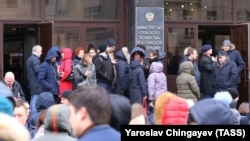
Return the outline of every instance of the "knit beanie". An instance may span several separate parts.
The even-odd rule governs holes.
[[[108,46],[117,46],[117,45],[116,41],[112,38],[108,38],[106,43],[107,43]]]
[[[101,54],[103,52],[107,49],[107,44],[100,44],[98,48]]]

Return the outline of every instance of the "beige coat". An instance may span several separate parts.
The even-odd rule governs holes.
[[[200,97],[200,91],[196,80],[193,74],[194,74],[194,67],[192,63],[193,62],[188,61],[184,61],[180,66],[181,73],[176,79],[177,91],[177,95],[186,99],[190,99],[194,101],[195,103]]]

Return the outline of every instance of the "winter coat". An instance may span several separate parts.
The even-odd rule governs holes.
[[[169,125],[186,125],[187,123],[187,119],[189,110],[188,105],[185,99],[181,98],[170,92],[164,92],[156,99],[154,109],[154,123],[157,125],[164,125],[162,124]]]
[[[112,84],[114,80],[114,70],[113,65],[109,57],[104,55],[104,53],[101,53],[97,54],[97,55],[93,57],[93,64],[95,65],[96,73],[97,83],[104,83],[109,85],[113,85]]]
[[[153,62],[150,67],[149,73],[150,72],[149,76],[147,80],[148,86],[148,100],[154,101],[162,92],[167,91],[167,81],[166,76],[163,72],[163,64],[159,62]]]
[[[75,56],[72,61],[73,61],[73,65],[74,67],[79,64],[81,64],[82,61],[81,58],[80,58],[77,56]],[[76,84],[75,80],[73,80],[73,90],[77,89],[77,82]]]
[[[212,61],[208,56],[202,55],[199,62],[199,66],[201,75],[200,85],[200,89],[203,94],[209,94],[213,95],[215,94],[215,90],[213,86],[213,85],[215,81],[214,74],[214,70],[213,63],[216,63]]]
[[[193,66],[194,66],[194,70],[192,75],[194,75],[198,85],[200,88],[200,80],[201,78],[199,69],[198,65],[196,61],[191,61],[187,56],[183,56],[181,60],[179,62],[179,68],[177,74],[179,75],[181,72],[180,68],[180,64],[185,61],[189,61],[192,62]]]
[[[227,89],[232,87],[237,88],[238,81],[237,81],[239,76],[238,73],[236,64],[228,59],[227,60],[222,67],[219,67],[219,63],[217,63],[213,65],[214,69],[214,74],[215,80],[214,87],[216,91],[219,91]]]
[[[117,64],[115,65],[116,69],[116,93],[119,94],[123,94],[124,91],[128,89],[129,72],[129,64],[126,62],[128,62],[125,56],[123,51],[121,50],[116,53],[116,57],[118,58]]]
[[[42,87],[42,92],[50,92],[55,95],[58,95],[59,93],[59,88],[58,84],[59,78],[57,69],[57,63],[55,62],[51,62],[51,59],[55,57],[58,57],[58,53],[55,47],[47,51],[46,57],[42,64],[41,64],[39,68],[38,79],[39,83]]]
[[[27,77],[29,86],[28,87],[30,91],[30,93],[31,95],[36,94],[40,94],[42,92],[42,88],[38,81],[38,76],[39,68],[41,63],[39,57],[37,55],[33,54],[27,59],[26,63],[27,73]]]
[[[147,96],[147,90],[145,77],[142,66],[140,62],[136,60],[133,60],[130,65],[129,82],[129,88],[130,100],[132,104],[135,103],[137,103],[142,104],[143,98],[143,97]]]
[[[71,90],[73,89],[73,85],[72,81],[67,80],[67,79],[71,73],[72,69],[73,69],[72,56],[72,49],[70,48],[64,48],[63,47],[62,52],[64,54],[64,58],[63,56],[59,70],[59,72],[63,72],[64,75],[63,76],[60,80],[60,84],[59,88],[60,92],[59,97],[61,97],[62,93],[67,90]]]
[[[199,88],[197,84],[197,82],[194,76],[192,75],[194,71],[194,67],[192,63],[193,62],[188,61],[184,61],[180,66],[181,74],[177,76],[176,81],[177,91],[177,95],[181,97],[186,99],[190,99],[194,101],[195,103],[200,97],[200,92]]]
[[[95,65],[93,64],[91,64],[87,66],[84,64],[82,63],[77,65],[76,64],[74,73],[75,75],[75,81],[77,85],[77,88],[84,86],[90,85],[94,85],[93,86],[97,84],[96,74]],[[85,77],[85,73],[86,71],[90,71],[91,73],[91,75],[87,77],[86,75]]]

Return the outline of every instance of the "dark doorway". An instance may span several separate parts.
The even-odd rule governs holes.
[[[227,39],[231,40],[231,42],[235,44],[237,50],[241,53],[242,57],[246,64],[245,68],[240,75],[241,79],[241,83],[238,88],[238,89],[240,96],[239,103],[244,102],[248,102],[250,97],[249,91],[248,76],[248,59],[249,61],[248,52],[248,42],[249,38],[248,35],[249,25],[247,24],[243,24],[239,25],[215,25],[217,26],[212,25],[208,25],[206,26],[202,25],[198,27],[198,31],[199,47],[200,47],[204,44],[208,43],[212,45],[213,49],[214,55],[216,55],[218,50],[220,50],[223,42],[223,40]]]
[[[3,76],[7,71],[12,71],[15,75],[15,79],[20,83],[23,89],[27,99],[28,101],[30,97],[29,94],[28,85],[26,77],[26,70],[25,63],[28,57],[30,56],[33,45],[36,43],[37,29],[35,26],[29,25],[4,25],[4,44],[3,42],[4,48],[3,46],[4,54],[4,72]]]
[[[217,51],[220,50],[224,39],[230,39],[231,29],[231,27],[229,26],[219,26],[221,25],[213,26],[203,26],[203,25],[198,27],[198,33],[199,47],[200,47],[204,44],[211,44],[213,47],[213,55],[216,55]]]

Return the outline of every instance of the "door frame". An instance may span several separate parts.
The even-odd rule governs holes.
[[[238,51],[241,52],[243,58],[246,64],[245,63],[245,68],[241,73],[240,75],[241,79],[241,83],[239,86],[239,91],[240,97],[242,97],[244,98],[240,98],[240,99],[239,103],[244,102],[249,102],[250,98],[250,82],[249,84],[250,74],[249,70],[250,62],[250,49],[249,51],[250,43],[250,23],[241,23],[243,24],[239,24],[231,26],[231,40],[235,45],[237,49],[238,46]],[[247,53],[247,55],[243,55],[246,53]],[[246,94],[247,91],[247,96]]]

